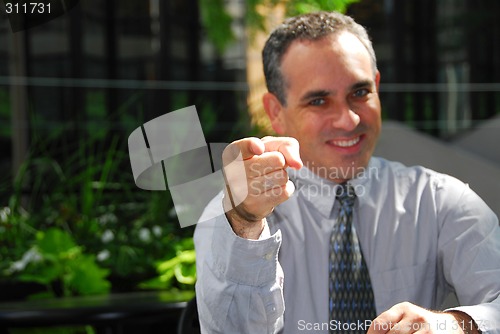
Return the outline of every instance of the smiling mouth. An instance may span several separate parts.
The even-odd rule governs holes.
[[[359,143],[361,139],[361,135],[357,137],[352,139],[346,140],[333,140],[329,141],[329,143],[335,146],[346,148],[352,147]]]

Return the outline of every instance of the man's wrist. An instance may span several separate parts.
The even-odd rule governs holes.
[[[461,311],[455,310],[451,310],[449,311],[445,311],[445,313],[450,314],[455,317],[457,323],[465,334],[481,334],[481,332],[476,322],[467,314]]]
[[[240,217],[236,210],[233,209],[226,212],[226,216],[235,234],[242,238],[249,239],[258,240],[264,228],[265,223],[264,219],[260,221],[254,222],[249,222],[245,220]]]
[[[264,228],[265,224],[265,219],[253,221],[241,216],[241,215],[236,208],[232,207],[232,203],[229,202],[226,196],[223,200],[223,207],[227,218],[234,233],[242,238],[249,239],[258,240]]]

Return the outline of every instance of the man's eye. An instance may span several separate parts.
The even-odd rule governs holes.
[[[369,94],[371,92],[367,89],[366,88],[357,90],[353,93],[354,98],[355,97],[363,97]]]
[[[324,104],[325,104],[325,99],[321,98],[316,98],[318,99],[311,100],[309,103],[310,105],[315,106],[320,106]]]

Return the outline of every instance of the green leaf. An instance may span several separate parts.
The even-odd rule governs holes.
[[[179,241],[176,245],[176,250],[194,250],[194,241],[192,237],[188,237],[190,238],[184,238]]]
[[[164,261],[160,262],[157,267],[157,271],[160,273],[164,273],[174,269],[173,268],[180,263],[180,259],[178,257],[174,257],[174,258]]]
[[[51,228],[46,231],[39,231],[37,234],[37,243],[39,251],[43,254],[52,254],[57,255],[63,252],[67,252],[77,246],[72,238],[68,233],[57,228]]]
[[[101,294],[109,292],[110,288],[110,283],[106,279],[109,272],[108,270],[101,268],[97,265],[93,256],[87,255],[83,255],[71,264],[71,275],[68,274],[66,283],[70,289],[76,292],[80,295],[84,295]]]
[[[180,261],[180,262],[191,263],[195,263],[196,259],[196,254],[195,250],[187,250],[180,252],[177,257]]]
[[[164,287],[169,287],[172,283],[173,279],[175,275],[174,271],[175,267],[168,271],[158,277],[159,281],[163,283],[164,285]]]
[[[174,270],[177,281],[183,284],[194,285],[196,281],[196,267],[195,263],[182,263],[177,266],[176,266]]]

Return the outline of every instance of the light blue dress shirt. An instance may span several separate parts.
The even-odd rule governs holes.
[[[377,315],[400,302],[407,301],[429,309],[439,309],[450,292],[456,293],[461,306],[456,308],[467,313],[476,321],[483,333],[500,333],[500,229],[497,218],[482,200],[465,184],[455,178],[420,167],[408,167],[379,158],[372,158],[368,167],[355,179],[348,181],[354,186],[358,199],[355,205],[354,222],[373,284]],[[195,234],[198,279],[196,289],[202,333],[328,333],[328,328],[345,325],[330,321],[328,311],[328,270],[329,238],[338,213],[335,195],[336,184],[318,177],[306,167],[298,171],[290,170],[289,175],[297,188],[291,198],[277,207],[267,219],[267,225],[259,240],[246,240],[235,235],[223,212],[221,194],[206,207],[206,214],[220,213],[217,218],[198,224]],[[369,324],[358,324],[367,331]]]

